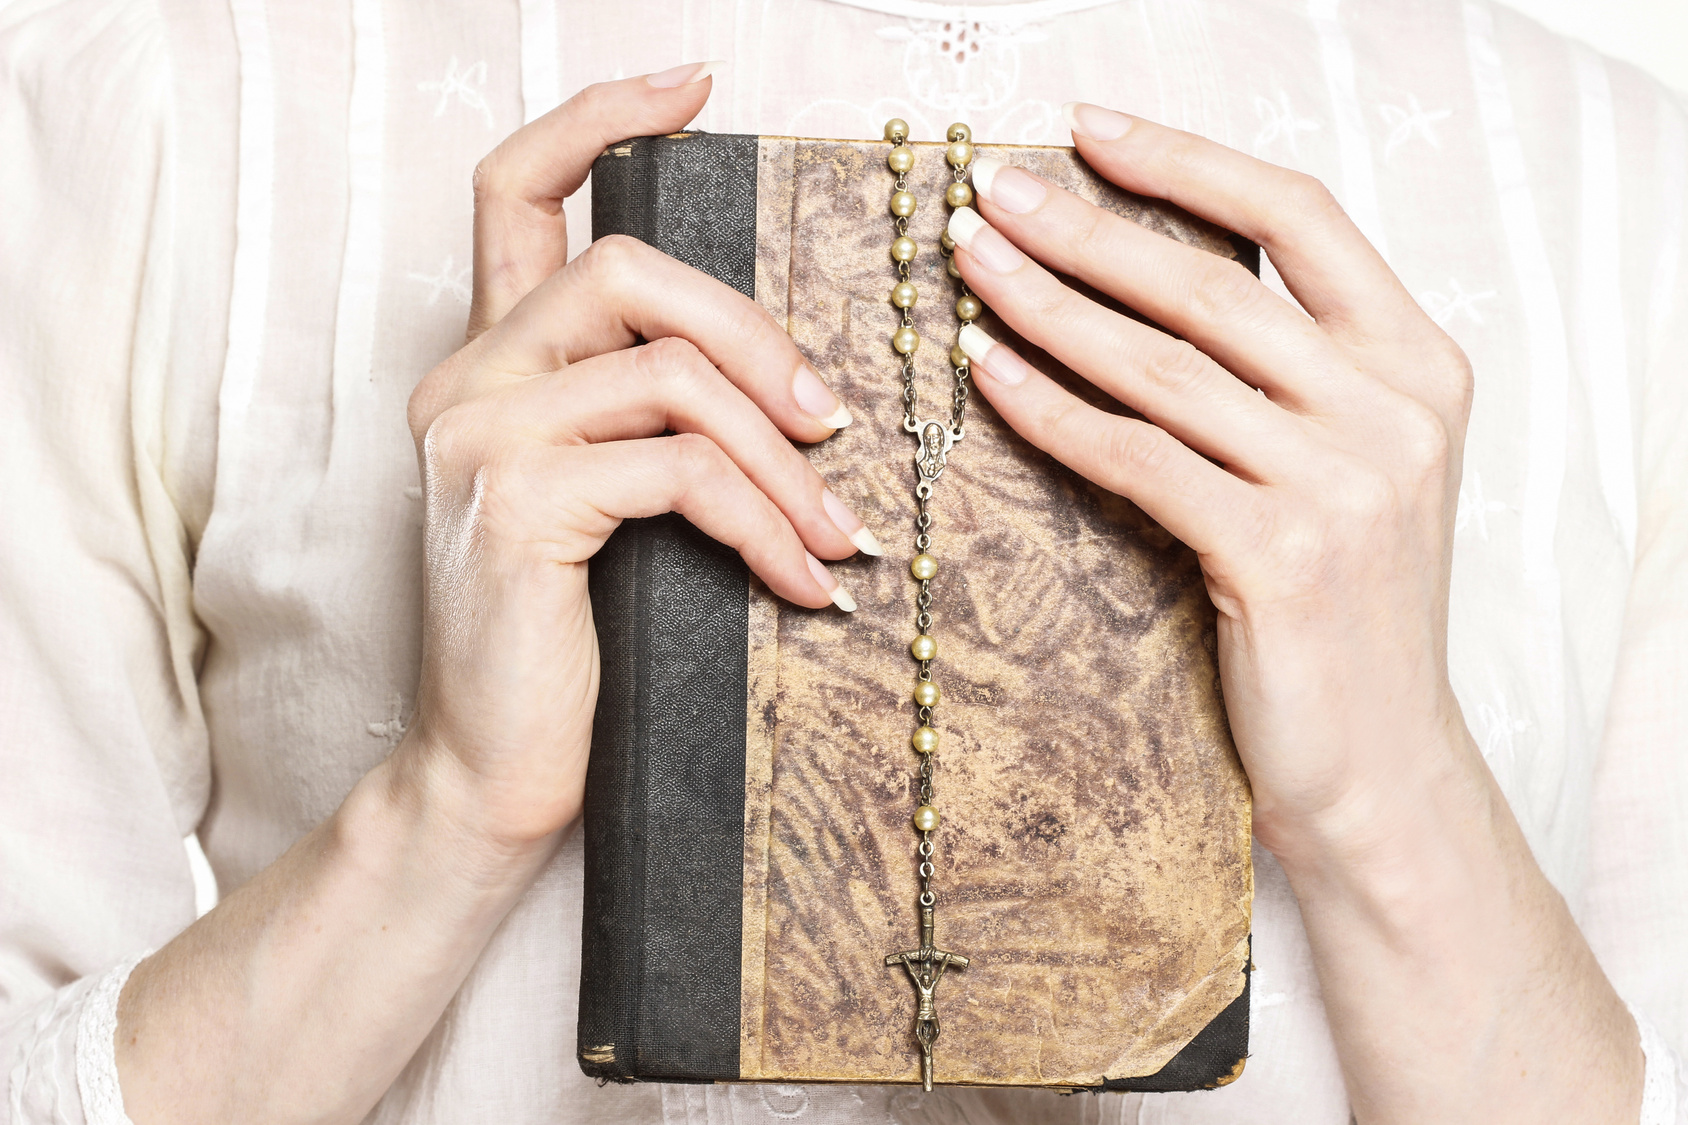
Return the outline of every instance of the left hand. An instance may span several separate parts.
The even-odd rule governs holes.
[[[1081,155],[1120,187],[1174,203],[1260,243],[1301,307],[1277,296],[1238,264],[1162,237],[1018,170],[987,162],[973,170],[984,218],[959,210],[950,223],[964,280],[1015,331],[1144,417],[1124,418],[1085,404],[974,327],[961,333],[982,393],[1017,432],[1088,478],[1127,497],[1197,551],[1218,616],[1219,662],[1230,725],[1254,794],[1256,837],[1279,858],[1297,898],[1354,1116],[1368,1125],[1569,1121],[1632,1124],[1639,1114],[1642,1067],[1636,1028],[1558,893],[1544,876],[1465,725],[1448,677],[1446,633],[1453,529],[1473,374],[1462,352],[1421,310],[1321,183],[1192,136],[1093,106],[1068,107]],[[1140,325],[1069,289],[1039,262],[1113,296],[1168,330]]]
[[[1461,350],[1422,311],[1320,182],[1193,136],[1095,107],[1081,107],[1076,123],[1096,122],[1097,141],[1075,130],[1081,153],[1097,172],[1132,192],[1168,200],[1260,243],[1306,312],[1275,294],[1239,264],[1160,236],[1020,170],[982,159],[973,177],[986,225],[964,213],[950,225],[964,279],[991,309],[1026,339],[1147,418],[1124,418],[1089,406],[980,333],[970,332],[978,386],[1017,432],[1086,477],[1130,499],[1197,551],[1219,618],[1220,665],[1230,722],[1255,795],[1257,836],[1276,853],[1353,826],[1384,826],[1377,813],[1403,786],[1447,773],[1445,728],[1463,725],[1446,673],[1445,638],[1452,532],[1473,375]],[[1114,313],[1063,284],[1050,269],[1078,278],[1166,327],[1162,332]]]

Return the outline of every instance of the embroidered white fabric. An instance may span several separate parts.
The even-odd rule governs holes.
[[[1640,1125],[1688,1125],[1688,1069],[1646,1017],[1631,1004],[1630,1011],[1638,1027],[1641,1045],[1645,1060],[1645,1073]]]
[[[729,58],[696,125],[711,131],[873,137],[895,115],[929,138],[963,118],[981,141],[1069,144],[1058,106],[1074,96],[1118,106],[1320,177],[1378,245],[1407,288],[1468,354],[1478,377],[1454,537],[1448,667],[1466,719],[1548,875],[1566,896],[1621,994],[1641,999],[1660,1041],[1688,1052],[1688,817],[1688,607],[1679,590],[1688,565],[1688,267],[1688,119],[1678,96],[1485,0],[968,0],[786,0],[441,0],[425,5],[359,0],[9,0],[0,9],[0,567],[0,1069],[10,1079],[0,1125],[71,1125],[84,1119],[76,1042],[91,992],[130,951],[162,944],[196,917],[181,837],[195,830],[224,885],[242,884],[318,823],[405,733],[417,684],[421,494],[404,404],[418,377],[460,346],[470,290],[472,167],[505,135],[583,85],[694,59]],[[1241,1081],[1213,1093],[1065,1099],[1014,1092],[831,1087],[596,1087],[573,1066],[581,873],[578,835],[501,927],[450,1009],[371,1117],[383,1125],[490,1120],[506,1125],[1013,1122],[1028,1125],[1348,1125],[1349,1109],[1296,902],[1275,863],[1258,852],[1251,1060]],[[571,245],[589,240],[589,191],[567,204]]]
[[[115,1056],[118,1002],[123,989],[134,969],[151,951],[132,956],[102,975],[84,1001],[76,1038],[76,1078],[86,1125],[133,1125],[125,1110]]]

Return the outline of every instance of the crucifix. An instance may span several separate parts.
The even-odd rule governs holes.
[[[890,954],[884,959],[887,966],[900,964],[905,968],[917,991],[918,1007],[915,1019],[914,1033],[922,1052],[921,1072],[923,1089],[929,1093],[933,1088],[933,1046],[939,1034],[939,1023],[934,1002],[935,989],[947,967],[964,968],[970,963],[968,957],[936,948],[934,937],[934,911],[932,906],[923,904],[920,908],[921,920],[921,945],[919,949]]]

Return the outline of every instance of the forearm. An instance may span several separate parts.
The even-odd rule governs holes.
[[[1554,1120],[1634,1125],[1639,1116],[1643,1061],[1634,1024],[1594,957],[1564,902],[1537,865],[1500,790],[1458,719],[1426,727],[1413,746],[1398,727],[1402,756],[1436,765],[1392,778],[1389,784],[1359,789],[1279,853],[1301,909],[1358,1122],[1534,1122]]]
[[[554,849],[550,838],[525,847],[495,846],[471,828],[464,793],[447,762],[401,750],[365,777],[331,818],[134,971],[119,1003],[117,1058],[127,1112],[138,1125],[226,1120],[355,1122],[364,1116],[411,1057],[460,985],[490,935]]]

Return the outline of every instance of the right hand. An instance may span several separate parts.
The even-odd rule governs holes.
[[[753,300],[633,239],[604,237],[567,265],[563,200],[582,185],[596,156],[616,140],[677,131],[701,109],[711,87],[692,70],[675,71],[590,87],[505,140],[475,171],[474,292],[467,345],[424,377],[409,399],[409,424],[421,459],[426,511],[423,663],[415,716],[397,763],[479,838],[516,851],[542,846],[579,813],[600,669],[587,587],[587,563],[623,519],[676,512],[733,549],[775,593],[803,607],[852,604],[820,562],[879,547],[791,442],[824,440],[850,417],[783,331]]]

